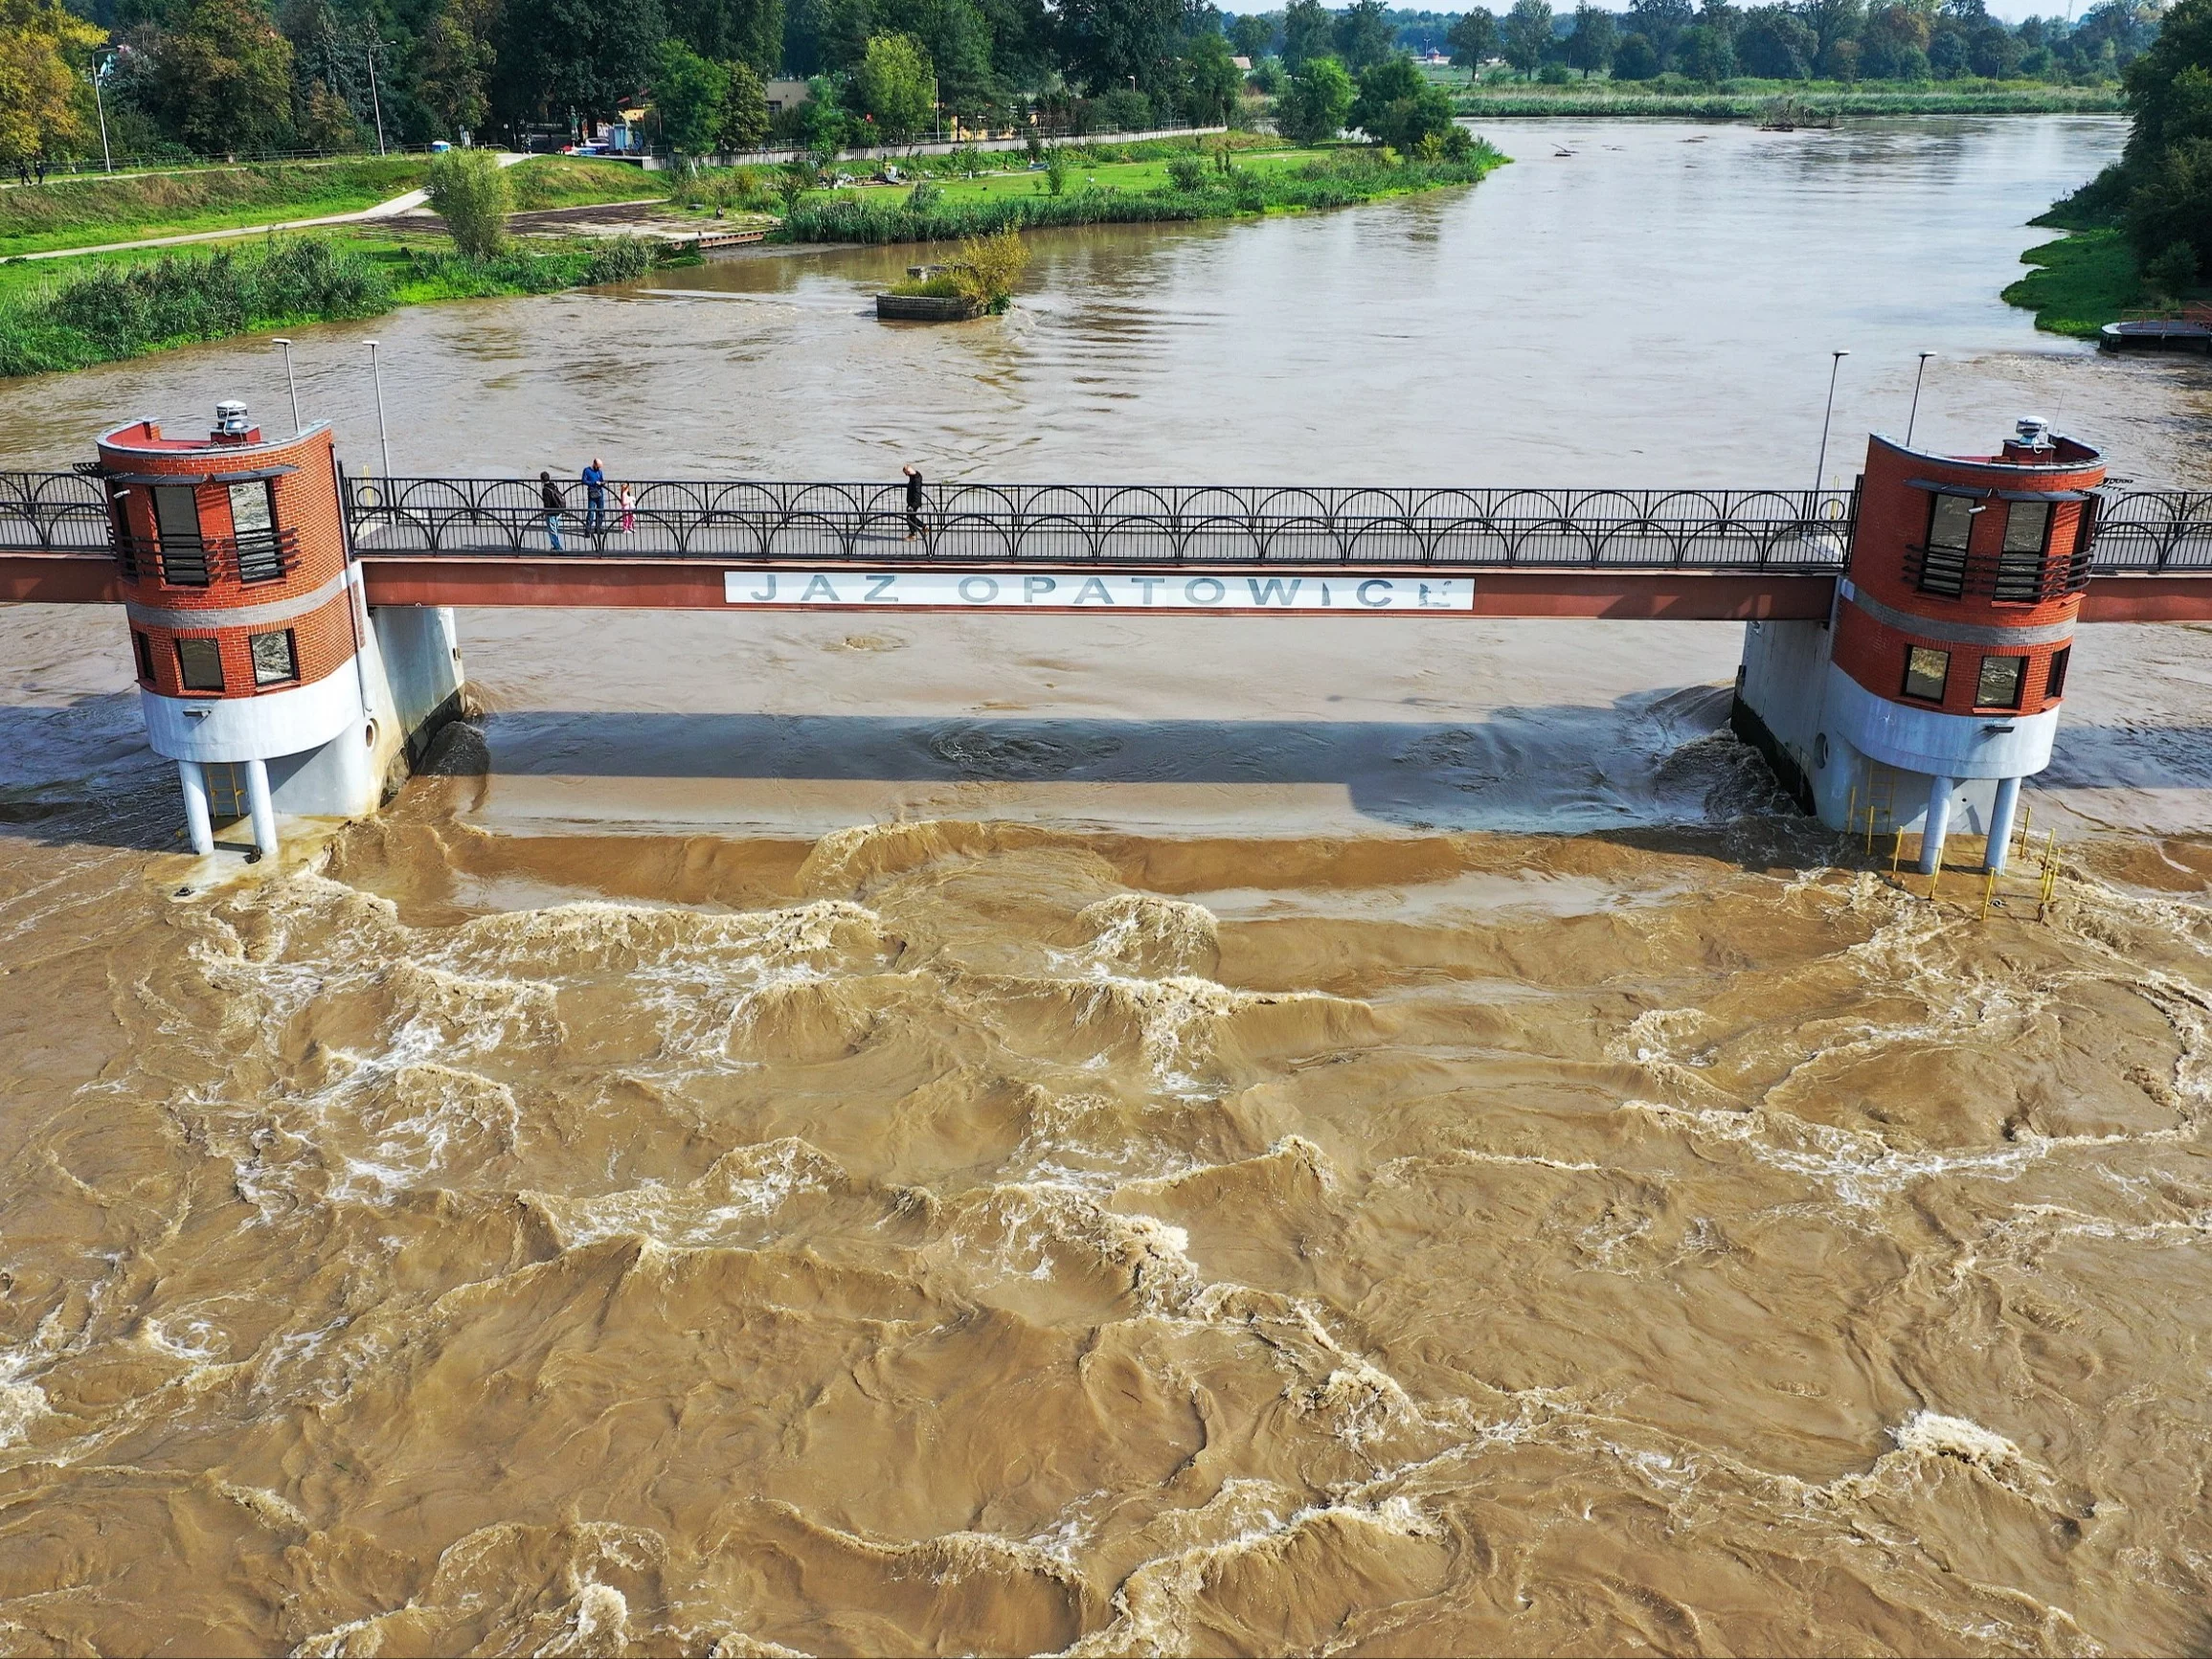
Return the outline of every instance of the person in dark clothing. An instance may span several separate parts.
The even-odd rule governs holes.
[[[545,525],[552,549],[556,552],[564,550],[560,533],[565,504],[560,486],[553,480],[549,471],[541,471],[541,497]]]
[[[586,488],[587,496],[584,527],[586,533],[595,536],[603,535],[606,500],[606,478],[601,460],[595,457],[579,475]]]
[[[924,481],[918,468],[910,463],[904,466],[907,539],[912,540],[924,533],[922,514],[924,499]]]

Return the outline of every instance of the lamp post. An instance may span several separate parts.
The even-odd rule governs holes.
[[[104,54],[95,53],[90,71],[90,78],[95,91],[96,102],[102,144],[103,170],[112,174],[113,168],[107,129],[104,118],[104,105],[102,88],[105,77],[113,72],[116,59],[116,54],[111,51]]]
[[[295,435],[304,430],[292,356],[292,342],[289,338],[278,337],[272,343],[282,348],[289,393],[295,423]]]
[[[1851,353],[1844,349],[1837,349],[1832,352],[1831,381],[1829,385],[1814,488],[1814,494],[1817,499],[1824,478],[1826,450],[1828,443],[1835,388],[1841,359]]]
[[[1919,358],[1905,444],[1909,448],[1916,420],[1918,403],[1927,362],[1937,353],[1925,349],[1918,354]]]
[[[388,488],[392,473],[388,437],[381,389],[379,359],[379,342],[372,339],[368,344],[370,353],[384,479]]]

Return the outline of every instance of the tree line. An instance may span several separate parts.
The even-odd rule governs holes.
[[[2212,274],[2212,0],[2181,0],[2166,16],[2156,41],[2127,68],[2122,83],[2133,123],[2121,160],[2057,208],[2050,221],[2081,228],[2116,226],[2126,234],[2151,295],[2168,298],[2184,295]]]
[[[1992,16],[1982,0],[1814,0],[1741,8],[1725,0],[1633,0],[1619,14],[1584,2],[1562,15],[1546,0],[1518,0],[1501,18],[1478,9],[1452,20],[1445,32],[1455,64],[1475,69],[1494,61],[1524,77],[1562,80],[1603,73],[1622,81],[1651,81],[1672,74],[1708,85],[1731,78],[1928,81],[1966,77],[2089,83],[2112,80],[2148,49],[2158,31],[2159,9],[2146,0],[2100,0],[2078,20],[2032,16],[2016,25]],[[1286,13],[1285,56],[1292,51]]]
[[[1974,0],[1805,0],[1740,9],[1727,0],[1632,0],[1624,12],[1520,0],[1502,14],[1395,11],[1367,0],[1338,10],[1300,0],[1275,11],[1228,15],[1208,0],[0,0],[0,165],[98,153],[97,117],[103,109],[116,151],[142,156],[365,148],[376,133],[409,146],[467,134],[512,143],[558,136],[651,103],[668,143],[686,151],[746,147],[774,137],[817,147],[912,137],[949,118],[993,126],[1038,119],[1080,129],[1224,122],[1253,92],[1284,99],[1301,131],[1363,97],[1362,77],[1410,51],[1446,50],[1460,66],[1550,79],[1568,76],[1901,79],[1979,76],[2096,80],[2121,75],[2156,38],[2158,11],[2149,0],[2101,0],[2074,23],[2038,17],[2007,26]],[[774,78],[805,78],[810,92],[771,116],[764,89]],[[1435,104],[1406,80],[1389,101]]]

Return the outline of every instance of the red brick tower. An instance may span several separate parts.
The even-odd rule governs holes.
[[[376,732],[367,711],[359,659],[365,631],[352,586],[330,428],[321,424],[283,441],[265,440],[240,404],[226,403],[206,438],[169,438],[149,420],[107,432],[99,446],[151,747],[178,763],[192,846],[203,854],[213,850],[212,806],[236,817],[244,805],[260,855],[277,848],[270,765],[283,777],[315,761],[348,775],[351,796],[363,795]]]

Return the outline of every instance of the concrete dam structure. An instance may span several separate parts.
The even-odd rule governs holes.
[[[325,425],[274,439],[226,403],[205,437],[172,437],[146,420],[110,430],[74,473],[0,475],[0,601],[120,604],[152,749],[176,763],[191,845],[210,854],[218,821],[249,822],[257,857],[276,849],[279,815],[353,818],[375,811],[463,705],[457,606],[1139,613],[1289,619],[1316,616],[1742,620],[1747,634],[1730,723],[1804,808],[1829,825],[1921,836],[1921,868],[1935,871],[1952,832],[1983,836],[1990,868],[2001,865],[2020,785],[2049,764],[2077,622],[2212,620],[2212,494],[2108,488],[2097,451],[2026,419],[1988,456],[1939,456],[1874,437],[1853,491],[1353,489],[937,484],[913,501],[899,485],[680,482],[644,482],[619,505],[608,489],[520,480],[349,478]]]

